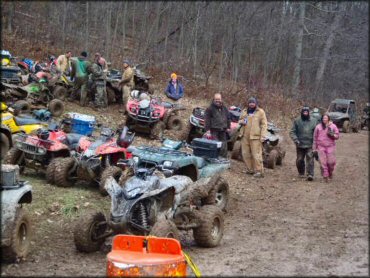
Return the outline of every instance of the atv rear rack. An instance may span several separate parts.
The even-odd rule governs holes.
[[[166,155],[168,154],[171,155],[185,156],[189,156],[192,154],[188,154],[188,153],[176,150],[163,148],[154,147],[144,146],[139,146],[138,149],[154,153]]]

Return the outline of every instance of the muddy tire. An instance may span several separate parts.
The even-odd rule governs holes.
[[[273,149],[273,151],[272,149],[268,155],[268,157],[266,163],[266,167],[270,169],[274,169],[277,163],[277,160],[279,155],[278,151]]]
[[[171,238],[173,238],[179,240],[179,232],[175,224],[171,221],[166,219],[167,220],[161,220],[157,221],[153,227],[150,232],[150,235],[158,237]]]
[[[77,224],[74,229],[73,233],[75,246],[78,251],[88,253],[98,251],[104,242],[106,238],[96,238],[102,235],[106,232],[107,228],[107,224],[106,219],[103,213],[99,212],[90,212],[86,215],[82,215],[78,220]]]
[[[55,99],[63,100],[64,101],[68,95],[68,90],[63,86],[57,85],[53,90],[53,92],[52,92]]]
[[[156,123],[151,130],[150,137],[152,139],[158,139],[158,140],[162,139],[164,134],[165,124],[161,121],[160,121]]]
[[[210,191],[208,197],[204,200],[204,204],[209,205],[215,205],[221,209],[223,211],[227,211],[227,209],[229,202],[229,185],[227,181],[223,178],[219,177],[212,189]]]
[[[241,142],[240,140],[236,140],[233,146],[233,148],[231,152],[231,158],[237,160],[241,160]]]
[[[57,117],[61,116],[63,113],[65,108],[64,107],[64,102],[59,99],[52,99],[48,105],[48,110],[51,112],[52,116]]]
[[[56,159],[52,159],[47,167],[46,172],[46,179],[49,184],[55,184],[55,179],[56,165],[61,162],[60,161],[61,159],[65,159],[63,158],[54,158]]]
[[[167,129],[176,131],[180,131],[184,129],[185,125],[181,117],[174,115],[173,115],[169,117],[167,123]]]
[[[2,261],[13,262],[17,260],[17,259],[21,259],[25,258],[28,253],[30,245],[30,239],[31,233],[30,220],[28,216],[22,208],[18,208],[16,214],[15,221],[10,225],[13,225],[12,230],[10,235],[11,239],[11,243],[10,246],[2,246]]]
[[[22,174],[25,168],[25,164],[24,153],[20,150],[15,147],[12,147],[8,152],[5,157],[4,160],[4,164],[6,164],[19,165],[20,169],[19,169]]]
[[[55,165],[54,180],[56,185],[62,187],[71,187],[73,184],[70,178],[74,170],[75,166],[75,160],[70,157],[66,157],[68,158],[64,158],[58,159],[58,160]]]
[[[25,100],[19,100],[15,102],[13,106],[15,109],[16,110],[20,111],[22,113],[24,112],[25,113],[29,112],[31,110],[31,106],[30,103]]]
[[[343,133],[349,133],[350,131],[350,124],[348,120],[345,120],[343,123],[342,129]]]
[[[116,97],[114,89],[110,87],[106,87],[107,97],[108,104],[112,104],[117,102],[116,99]]]
[[[193,233],[194,239],[199,246],[204,247],[214,247],[218,246],[223,236],[224,228],[224,217],[223,213],[217,206],[213,205],[207,205],[200,208],[198,222],[199,220],[200,226],[193,229]]]
[[[8,137],[3,133],[0,134],[1,138],[1,159],[3,159],[6,155],[10,147],[10,142]]]
[[[122,173],[122,169],[116,166],[111,166],[109,167],[108,167],[102,172],[101,177],[99,184],[99,191],[102,196],[107,196],[108,194],[104,187],[105,183],[108,178],[109,177],[113,176],[116,181],[118,182]]]

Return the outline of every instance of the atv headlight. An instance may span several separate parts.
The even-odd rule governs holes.
[[[46,149],[42,148],[38,148],[37,152],[39,153],[37,154],[45,154],[46,153]]]
[[[17,143],[16,141],[16,146],[17,148],[21,148],[22,147],[22,143],[18,141]]]
[[[140,159],[138,158],[140,157],[135,156],[132,158],[134,163],[137,164],[138,164]]]
[[[164,161],[163,163],[163,167],[167,168],[171,168],[173,164],[173,161]]]

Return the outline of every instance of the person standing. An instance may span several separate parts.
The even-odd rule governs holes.
[[[107,106],[107,101],[106,84],[105,75],[101,66],[98,62],[99,61],[95,60],[88,69],[88,73],[92,74],[91,75],[91,79],[93,83],[92,87],[95,92],[94,103],[94,107],[97,108],[106,108]]]
[[[336,157],[335,153],[336,147],[336,142],[339,138],[339,131],[336,125],[330,121],[330,117],[327,113],[322,116],[321,122],[316,127],[314,131],[313,142],[313,150],[318,153],[320,163],[321,171],[323,177],[325,182],[328,182],[332,179],[334,170],[336,163]]]
[[[177,101],[183,97],[184,93],[183,85],[178,81],[176,72],[171,74],[171,79],[169,82],[165,91],[166,96],[172,100],[173,100]]]
[[[243,110],[240,117],[239,123],[241,126],[240,132],[241,134],[241,142],[242,156],[247,168],[247,174],[250,174],[258,178],[264,176],[263,160],[262,151],[262,145],[264,141],[267,134],[267,119],[264,110],[258,107],[256,98],[252,97],[248,99],[248,108]]]
[[[224,105],[222,101],[222,97],[220,93],[215,93],[213,101],[211,104],[205,111],[205,128],[206,132],[217,140],[222,142],[222,145],[220,153],[221,156],[227,158],[227,131],[230,127],[231,123],[229,116],[228,109]]]
[[[310,118],[310,114],[309,107],[306,106],[301,109],[301,115],[293,121],[293,125],[290,131],[290,136],[296,146],[297,157],[296,161],[296,165],[299,175],[301,178],[305,177],[305,170],[306,172],[308,181],[312,181],[314,176],[314,158],[312,149],[313,141],[313,135],[315,128],[317,124],[317,120],[311,117]],[[306,158],[306,163],[304,162]]]
[[[71,51],[67,51],[66,54],[59,55],[56,61],[56,68],[58,72],[64,73],[69,72],[70,64],[70,59],[72,55],[72,53]]]
[[[121,81],[120,81],[118,86],[121,87],[122,85],[122,96],[123,108],[118,111],[121,113],[125,113],[128,100],[131,90],[133,90],[134,86],[134,70],[131,68],[130,63],[128,60],[124,60],[123,63],[124,70]]]
[[[100,65],[105,75],[108,71],[108,63],[107,63],[105,58],[102,57],[100,53],[96,52],[98,53],[95,53],[95,57],[94,61],[99,65]]]
[[[91,66],[91,62],[87,60],[87,52],[83,51],[78,58],[72,58],[71,61],[71,77],[74,81],[74,86],[73,91],[69,99],[69,100],[73,100],[76,99],[78,90],[81,90],[80,95],[80,103],[81,107],[86,105],[87,97],[87,91],[88,73],[87,68]]]

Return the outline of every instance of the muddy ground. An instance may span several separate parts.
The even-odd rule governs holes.
[[[284,132],[287,153],[282,165],[273,170],[267,169],[264,179],[255,179],[243,173],[244,167],[241,162],[232,161],[232,169],[225,174],[230,183],[231,195],[231,204],[226,216],[224,237],[219,247],[207,249],[197,247],[192,240],[191,232],[182,235],[183,249],[189,253],[200,269],[203,275],[241,275],[245,276],[290,275],[299,276],[326,275],[344,275],[365,276],[369,275],[368,214],[368,165],[369,159],[367,130],[356,134],[342,134],[337,146],[337,167],[333,183],[323,184],[318,164],[315,164],[315,181],[309,182],[298,179],[295,164],[295,148]],[[83,183],[78,183],[72,188],[60,188],[47,184],[41,173],[37,174],[28,170],[23,177],[33,185],[34,193],[33,203],[27,207],[32,219],[34,231],[30,253],[26,260],[19,263],[1,265],[1,275],[18,276],[96,276],[105,274],[106,257],[107,249],[91,254],[79,254],[74,247],[72,232],[78,216],[91,209],[100,209],[109,210],[110,202],[109,197],[101,197],[96,188],[92,188]],[[120,115],[113,116],[109,113],[101,119],[115,125],[119,121]],[[135,144],[139,145],[148,140],[137,137]],[[72,104],[67,108],[72,111],[78,106]],[[109,110],[114,112],[118,107]]]

